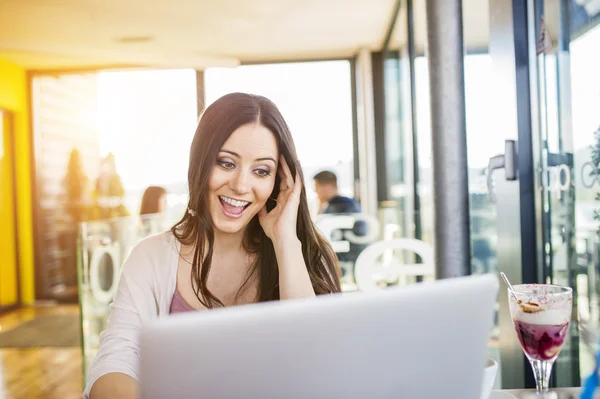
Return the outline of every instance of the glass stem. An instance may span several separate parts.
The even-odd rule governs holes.
[[[548,392],[549,388],[549,381],[553,366],[554,360],[546,361],[533,359],[529,359],[532,367],[536,383],[536,391],[539,393]]]

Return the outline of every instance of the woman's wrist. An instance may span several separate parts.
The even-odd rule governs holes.
[[[276,257],[279,270],[279,280],[280,298],[285,299],[315,297],[315,293],[302,252],[302,242],[296,237],[279,241],[274,244]]]
[[[302,245],[300,240],[296,237],[288,237],[290,238],[279,237],[278,239],[272,240],[273,244],[276,254],[286,254],[291,251],[292,252],[299,251],[301,254],[302,250]]]

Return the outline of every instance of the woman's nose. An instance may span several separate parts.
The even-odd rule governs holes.
[[[230,181],[230,188],[237,194],[246,194],[249,190],[249,180],[248,173],[243,171],[238,171],[234,177]]]

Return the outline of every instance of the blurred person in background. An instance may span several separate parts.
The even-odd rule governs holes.
[[[95,202],[94,219],[108,219],[120,217],[129,216],[129,212],[124,205],[125,190],[120,177],[116,169],[116,162],[114,154],[110,153],[101,161],[99,174],[95,186]]]
[[[153,236],[141,241],[131,252],[124,265],[106,329],[101,336],[100,348],[89,369],[83,398],[136,398],[139,392],[140,335],[146,325],[161,317],[171,314],[283,299],[302,298],[341,291],[338,261],[329,243],[318,232],[310,216],[302,174],[292,137],[287,124],[275,105],[264,97],[241,93],[233,93],[219,98],[203,112],[191,145],[188,175],[189,198],[187,212],[171,231]]]
[[[165,212],[167,203],[167,192],[164,188],[157,186],[149,186],[144,192],[141,203],[140,211],[140,215],[145,215],[161,213]]]
[[[149,186],[144,192],[141,203],[140,210],[141,223],[139,231],[139,237],[141,238],[164,231],[169,227],[165,226],[166,222],[165,213],[167,209],[167,192],[164,188],[157,186]]]
[[[361,213],[361,209],[359,203],[354,199],[340,195],[337,182],[337,177],[334,172],[325,170],[318,173],[313,177],[315,188],[319,201],[319,211],[320,217],[324,217],[336,215],[355,214]],[[340,252],[336,254],[342,266],[342,277],[354,276],[354,267],[356,260],[360,254],[368,245],[358,244],[349,241],[349,250],[346,252]],[[342,229],[336,230],[332,236],[335,239],[343,240],[345,231],[351,231],[357,236],[366,236],[368,232],[368,224],[363,220],[357,219],[351,229]]]
[[[313,177],[315,184],[315,191],[319,200],[319,213],[324,214],[336,214],[359,213],[361,212],[360,206],[357,201],[351,198],[340,195],[337,182],[337,176],[332,171],[321,171]]]

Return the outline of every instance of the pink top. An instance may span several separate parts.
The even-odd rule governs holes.
[[[179,293],[177,290],[175,290],[170,307],[169,314],[185,312],[194,311],[196,310],[190,306],[183,298]]]

